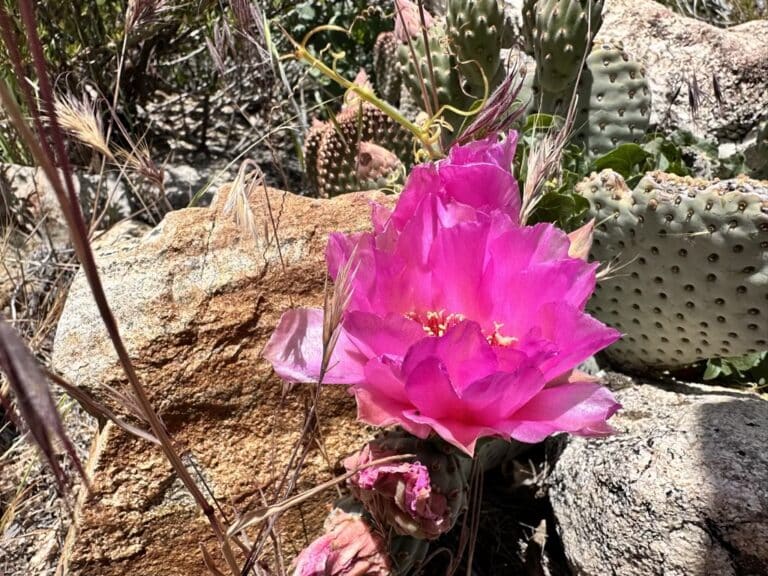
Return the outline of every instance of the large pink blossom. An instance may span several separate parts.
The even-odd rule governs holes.
[[[535,443],[554,433],[599,434],[611,431],[606,421],[619,407],[608,390],[573,371],[574,366],[619,338],[619,334],[583,312],[594,287],[596,265],[569,255],[570,240],[566,234],[551,224],[519,225],[520,193],[510,170],[517,138],[512,134],[501,142],[493,138],[454,148],[447,160],[414,168],[394,211],[373,207],[373,233],[330,235],[327,252],[329,272],[333,279],[354,252],[356,272],[350,302],[343,316],[341,333],[324,382],[349,385],[357,398],[359,419],[377,426],[399,425],[421,439],[433,432],[471,455],[479,437],[497,436]],[[318,380],[322,347],[322,310],[297,309],[286,312],[264,352],[278,373],[287,380],[305,382]]]

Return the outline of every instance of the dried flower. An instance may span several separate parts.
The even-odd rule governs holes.
[[[376,465],[365,468],[350,478],[348,484],[352,493],[378,522],[399,534],[420,539],[434,539],[451,530],[467,506],[471,460],[464,455],[443,445],[438,441],[420,440],[401,430],[395,430],[381,435],[364,446],[362,450],[347,459],[344,464],[348,471],[355,470],[375,460],[404,452],[417,454],[418,461]]]
[[[619,338],[619,333],[584,313],[584,307],[595,286],[596,265],[571,256],[569,236],[551,224],[520,226],[520,194],[510,170],[516,137],[511,135],[500,143],[495,137],[454,148],[446,160],[414,169],[393,213],[377,206],[373,211],[373,233],[330,235],[327,253],[330,276],[335,277],[354,250],[358,269],[325,382],[351,385],[362,421],[379,426],[397,425],[423,439],[433,432],[471,456],[479,437],[494,436],[535,443],[554,433],[600,434],[612,431],[606,421],[619,407],[608,390],[572,371],[577,364]],[[282,378],[297,382],[317,381],[320,363],[322,312],[304,309],[287,311],[264,352]]]
[[[326,533],[312,543],[300,553],[295,562],[293,576],[389,576],[392,572],[384,541],[359,514],[345,512],[339,508],[335,508],[326,521]]]

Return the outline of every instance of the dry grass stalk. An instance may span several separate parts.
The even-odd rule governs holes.
[[[167,0],[129,0],[126,12],[125,23],[126,36],[140,28],[159,22],[165,14],[172,10],[172,7]]]
[[[87,484],[88,480],[84,468],[77,455],[74,446],[67,435],[44,375],[35,358],[13,328],[0,317],[0,368],[5,375],[16,400],[16,405],[36,444],[53,472],[60,489],[66,492],[71,485],[71,481],[59,462],[56,448],[57,444],[61,445],[70,458],[81,477]],[[12,412],[12,406],[6,400],[5,396],[0,396],[7,413]]]
[[[268,229],[264,220],[262,231],[260,230],[250,201],[253,191],[264,182],[264,175],[259,166],[253,160],[246,160],[241,165],[235,179],[232,183],[223,210],[223,214],[231,217],[238,227],[255,241],[268,237]]]
[[[165,428],[149,400],[147,392],[140,380],[126,349],[115,319],[105,295],[88,237],[88,232],[82,215],[73,181],[71,167],[65,151],[63,134],[57,121],[54,93],[48,76],[42,46],[38,35],[34,7],[31,0],[20,0],[20,11],[28,45],[39,84],[41,101],[49,121],[48,132],[41,132],[49,135],[50,141],[34,136],[17,104],[4,84],[0,82],[0,101],[5,107],[15,127],[37,162],[44,171],[53,187],[70,230],[71,237],[98,308],[123,369],[153,433],[160,442],[165,456],[201,510],[208,519],[232,574],[237,575],[239,570],[228,541],[225,537],[222,525],[214,510],[186,468]],[[16,38],[7,34],[2,22],[9,20],[4,5],[0,3],[0,26],[6,46]],[[4,338],[9,347],[2,352],[7,358],[9,350],[14,357],[18,352],[18,347],[14,345],[13,337]],[[29,374],[24,374],[19,381],[23,384],[29,384]],[[32,99],[26,103],[32,110],[36,109],[37,101]],[[21,391],[28,397],[34,388]],[[21,69],[21,62],[14,62],[14,67]],[[22,368],[28,372],[33,369],[23,364]],[[7,364],[20,361],[11,357]],[[18,371],[18,364],[12,364],[11,368]]]
[[[325,292],[323,327],[323,356],[321,366],[321,382],[328,369],[332,353],[335,347],[341,332],[341,322],[343,315],[352,297],[354,280],[360,265],[357,255],[357,246],[355,246],[350,256],[339,271],[334,286],[332,296],[328,299],[328,291]]]
[[[227,535],[231,537],[252,526],[262,523],[276,515],[278,515],[324,491],[335,486],[367,468],[389,463],[416,458],[416,454],[398,454],[371,461],[360,467],[318,485],[295,496],[286,499],[276,504],[257,509],[245,514],[234,523],[227,531]]]
[[[72,93],[63,95],[57,95],[55,101],[55,107],[59,123],[62,129],[82,143],[90,147],[109,159],[114,161],[114,156],[108,145],[104,135],[103,124],[96,113],[96,103],[89,99],[88,95],[84,93],[82,99],[78,100]]]

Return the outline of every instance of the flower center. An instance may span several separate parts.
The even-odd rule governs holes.
[[[442,336],[450,329],[468,319],[462,313],[448,313],[447,315],[444,309],[439,311],[428,311],[424,313],[412,312],[405,314],[407,318],[421,324],[424,330],[428,335],[435,336]],[[512,346],[519,340],[515,337],[504,335],[501,331],[503,324],[494,321],[494,330],[490,333],[484,332],[485,339],[493,346],[499,346],[503,347]]]

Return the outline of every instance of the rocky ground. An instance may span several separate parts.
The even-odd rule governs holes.
[[[255,239],[243,234],[218,207],[184,209],[194,197],[200,207],[213,201],[213,190],[234,177],[237,167],[222,160],[230,149],[243,150],[257,129],[250,125],[238,134],[215,129],[207,153],[175,150],[165,172],[166,195],[175,213],[143,213],[143,221],[118,224],[98,241],[99,262],[110,297],[136,363],[166,423],[203,469],[215,495],[231,511],[252,504],[259,490],[272,495],[276,478],[265,471],[279,468],[296,437],[307,400],[300,389],[286,393],[259,354],[281,311],[289,305],[318,303],[322,300],[324,238],[329,230],[359,230],[367,224],[367,194],[323,202],[276,191],[252,201],[259,223],[266,221],[266,198],[278,216],[281,254],[270,235]],[[604,374],[625,407],[613,421],[619,434],[603,440],[557,439],[515,458],[487,476],[474,573],[480,576],[507,573],[533,575],[768,574],[768,462],[765,455],[768,400],[750,391]],[[200,574],[199,542],[211,543],[209,530],[154,448],[110,426],[102,428],[69,399],[60,397],[68,428],[94,480],[93,492],[62,500],[32,451],[0,412],[0,574],[115,574]],[[753,112],[768,106],[766,20],[722,30],[681,18],[651,1],[610,0],[603,34],[623,38],[626,47],[647,64],[657,106],[655,121],[658,127],[717,138],[727,150],[750,151],[759,117]],[[10,185],[25,208],[3,224],[5,255],[0,275],[0,307],[35,343],[36,352],[74,382],[99,394],[103,383],[124,384],[83,279],[74,266],[63,226],[45,180],[33,169],[8,166],[0,168],[0,191],[7,196]],[[312,451],[302,486],[307,487],[338,472],[338,460],[369,433],[355,425],[353,403],[342,394],[330,394],[323,405],[324,451]],[[268,183],[300,194],[306,189],[291,139],[285,135],[250,153],[266,173]],[[287,554],[295,553],[322,521],[324,509],[318,500],[287,516],[282,525]],[[142,208],[129,187],[108,181],[114,195],[106,217],[116,224]],[[94,198],[97,179],[83,170],[78,179],[83,198]],[[688,92],[694,82],[702,93],[695,110],[691,108]],[[439,571],[441,558],[430,568]]]

